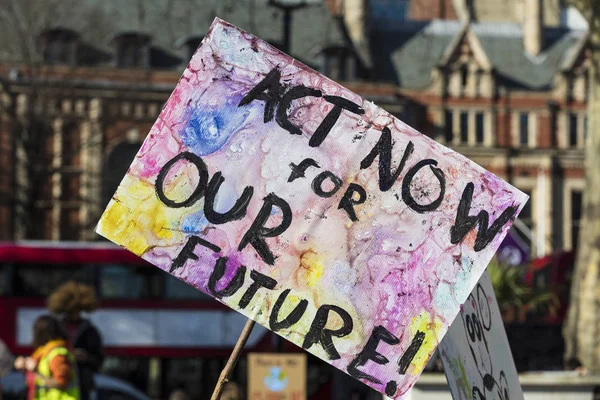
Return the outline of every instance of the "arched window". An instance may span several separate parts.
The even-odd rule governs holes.
[[[113,196],[135,157],[141,146],[140,143],[127,141],[116,145],[108,155],[105,161],[103,171],[102,195],[103,203],[103,207],[105,207]]]
[[[41,53],[44,63],[51,65],[76,65],[77,49],[79,42],[79,34],[71,29],[57,28],[52,29],[47,29],[40,34],[39,40]]]
[[[115,46],[116,56],[116,66],[124,68],[146,68],[150,66],[150,51],[151,37],[145,34],[134,32],[125,32],[116,35],[113,40]]]

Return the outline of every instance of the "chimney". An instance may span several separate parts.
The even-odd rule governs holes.
[[[525,0],[524,19],[524,24],[523,28],[524,34],[524,45],[525,51],[532,55],[537,56],[542,52],[543,46],[543,23],[542,0]]]

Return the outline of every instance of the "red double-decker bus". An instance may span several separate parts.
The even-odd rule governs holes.
[[[107,358],[104,367],[106,372],[124,378],[151,395],[162,397],[173,388],[193,381],[192,391],[209,391],[216,380],[223,362],[228,356],[245,322],[244,317],[125,250],[107,243],[66,243],[23,242],[19,243],[0,243],[0,336],[15,354],[31,354],[31,326],[36,317],[45,312],[46,297],[59,285],[69,280],[80,281],[95,287],[100,301],[100,308],[90,316],[102,334]],[[249,340],[249,349],[267,350],[271,348],[271,333],[259,326]]]
[[[194,399],[208,399],[216,381],[246,321],[245,317],[123,249],[106,242],[0,242],[0,337],[15,354],[26,355],[31,353],[31,327],[37,316],[46,313],[46,297],[61,284],[72,279],[95,287],[100,301],[100,308],[89,316],[102,334],[106,357],[102,372],[124,379],[154,398],[166,398],[171,390],[184,386]],[[311,399],[330,398],[333,368],[309,355],[308,389]],[[246,348],[250,351],[275,351],[275,335],[261,326],[255,326]],[[245,359],[238,364],[234,380],[245,386],[246,376]],[[284,352],[303,351],[284,340]]]

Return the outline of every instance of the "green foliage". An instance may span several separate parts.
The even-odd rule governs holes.
[[[515,267],[500,264],[496,261],[492,261],[488,267],[488,270],[496,296],[498,304],[502,312],[506,311],[513,308],[519,311],[523,310],[537,312],[542,312],[546,311],[552,315],[558,310],[559,302],[555,294],[549,288],[539,289],[534,289],[525,285],[524,278],[526,267],[520,266]]]

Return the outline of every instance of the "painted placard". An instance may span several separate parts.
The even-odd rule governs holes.
[[[262,353],[250,353],[247,358],[248,380],[248,399],[253,400],[306,400],[306,382],[307,376],[306,371],[307,367],[306,354]]]
[[[379,391],[397,398],[413,385],[528,197],[466,158],[424,136],[380,108],[237,27],[216,19],[193,57],[100,220],[97,232],[208,294]]]
[[[518,376],[489,274],[486,270],[473,290],[438,348],[444,368],[445,374],[454,400],[515,400],[524,399]]]

